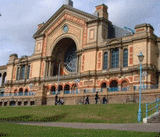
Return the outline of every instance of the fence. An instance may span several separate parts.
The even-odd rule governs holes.
[[[26,93],[10,93],[0,94],[0,97],[6,97],[9,96],[7,97],[12,96],[31,96],[37,94],[34,92],[28,92]]]
[[[146,118],[148,118],[148,112],[154,109],[156,109],[157,113],[159,110],[158,111],[160,99],[156,99],[155,101],[150,103],[146,103]],[[152,108],[148,109],[148,106],[153,104],[156,103],[156,104],[157,105]]]
[[[157,84],[155,85],[141,85],[141,89],[144,90],[154,89],[158,89],[158,85]],[[140,86],[134,86],[134,90],[139,90]]]

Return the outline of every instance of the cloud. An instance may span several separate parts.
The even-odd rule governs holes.
[[[3,14],[0,18],[0,48],[1,46],[0,55],[0,65],[5,65],[8,61],[9,55],[13,53],[17,53],[20,58],[23,55],[32,55],[34,48],[34,40],[32,37],[34,33],[35,33],[37,29],[37,25],[48,20],[60,7],[63,3],[63,0],[0,0],[0,12]],[[133,0],[127,1],[129,0],[105,0],[101,1],[97,0],[74,0],[74,7],[78,9],[92,14],[95,10],[95,7],[103,2],[108,6],[109,20],[114,24],[121,27],[128,26],[126,27],[134,28],[138,24],[146,22],[152,24],[155,29],[155,33],[160,37],[160,28],[159,24],[160,20],[159,15],[160,11],[160,7],[159,0],[141,0],[137,1]]]

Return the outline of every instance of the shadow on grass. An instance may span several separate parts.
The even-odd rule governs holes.
[[[36,121],[43,122],[55,122],[60,120],[66,117],[68,113],[63,113],[63,114],[52,116],[50,116],[42,118],[38,118],[31,116],[33,115],[28,115],[16,117],[1,118],[0,117],[0,121],[12,121],[21,122],[19,121],[23,122],[27,122],[31,121],[32,122]]]
[[[28,121],[30,117],[33,117],[30,115],[24,115],[26,116],[13,117],[4,118],[0,118],[0,121]]]
[[[46,117],[43,118],[38,121],[49,122],[54,122],[59,121],[67,116],[68,113],[62,113],[64,114],[52,116]]]

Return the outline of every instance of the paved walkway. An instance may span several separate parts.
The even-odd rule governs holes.
[[[146,124],[140,123],[121,124],[113,124],[97,123],[73,123],[57,122],[18,122],[19,124],[28,125],[44,126],[51,127],[67,127],[71,128],[88,129],[107,129],[122,130],[131,131],[152,132],[160,132],[160,123],[150,123]]]

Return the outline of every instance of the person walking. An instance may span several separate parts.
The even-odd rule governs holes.
[[[103,100],[103,104],[106,104],[107,102],[106,96],[104,96],[102,100]]]
[[[58,95],[56,93],[55,100],[55,105],[57,105],[58,99]]]
[[[85,104],[89,104],[89,97],[88,94],[85,100]]]
[[[99,103],[98,102],[98,99],[100,99],[98,95],[98,90],[95,95],[95,104]]]

